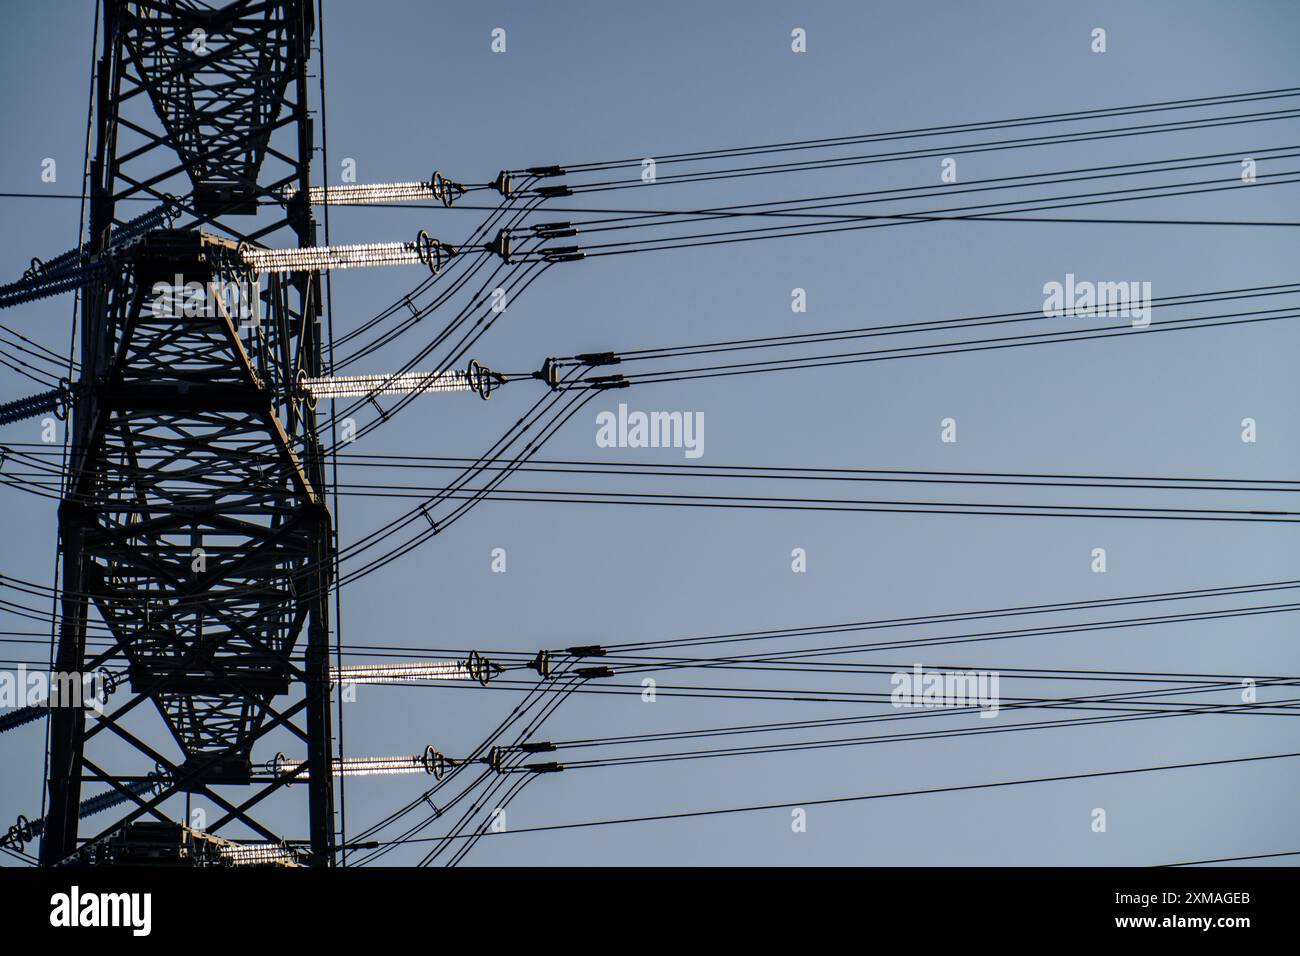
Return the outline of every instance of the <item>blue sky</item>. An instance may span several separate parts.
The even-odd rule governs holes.
[[[885,3],[533,4],[327,3],[325,51],[331,184],[349,157],[361,182],[415,181],[438,169],[455,180],[487,182],[501,170],[948,124],[1293,86],[1300,15],[1292,3]],[[1244,584],[1294,578],[1295,532],[1280,524],[745,511],[487,502],[436,540],[343,591],[345,643],[524,651]],[[596,415],[623,402],[636,409],[702,412],[707,427],[703,463],[1281,479],[1300,464],[1292,355],[1300,341],[1293,322],[1275,323],[635,388],[598,396],[547,445],[544,458],[681,463],[682,451],[599,448]],[[549,269],[476,346],[473,357],[496,369],[528,371],[548,357],[1039,308],[1044,284],[1066,277],[1150,282],[1154,297],[1290,281],[1300,244],[1292,228],[950,222],[588,260]],[[809,808],[807,833],[792,833],[789,811],[486,838],[468,859],[480,864],[1146,864],[1297,848],[1300,830],[1286,799],[1300,781],[1295,762],[1273,762]],[[508,809],[510,827],[841,796],[1285,752],[1297,741],[1287,717],[1217,716],[570,772],[540,778]],[[78,192],[92,5],[64,1],[12,11],[0,65],[6,87],[24,92],[0,102],[0,182],[5,190]],[[927,666],[1078,668],[1232,674],[1294,674],[1300,666],[1290,613],[940,648],[919,658]],[[344,710],[348,754],[466,753],[514,703],[510,691],[365,687]],[[538,737],[568,739],[848,714],[863,705],[641,698],[634,693],[570,697]],[[959,181],[1295,144],[1300,123],[1290,121],[958,158]],[[935,158],[794,177],[767,177],[595,194],[600,206],[686,208],[936,183]],[[431,395],[364,440],[366,453],[477,456],[536,395],[520,384],[486,401]],[[1295,184],[1085,209],[1079,215],[1184,219],[1296,219]],[[76,202],[1,198],[0,275],[17,278],[33,255],[50,256],[76,243]],[[52,584],[56,517],[49,502],[0,488],[0,571]],[[408,240],[421,228],[452,242],[475,228],[481,212],[395,209],[331,209],[334,243]],[[348,271],[332,279],[334,329],[346,333],[418,283],[412,270]],[[8,771],[0,781],[0,820],[39,808],[40,731],[29,727],[0,739]],[[424,777],[349,781],[346,822],[354,833],[419,794]],[[0,320],[57,351],[66,349],[72,303],[67,296],[8,311]],[[338,517],[345,545],[401,511],[402,501],[350,497]],[[385,371],[433,333],[420,328],[354,371]],[[980,490],[927,491],[905,486],[867,489],[884,497],[982,498]],[[0,401],[30,393],[31,383],[0,369]],[[0,442],[36,441],[36,422],[4,427]],[[916,651],[852,656],[910,667]],[[740,672],[738,684],[820,679]],[[267,814],[287,826],[301,803],[286,799]],[[925,722],[956,729],[988,723],[956,715]],[[886,675],[858,676],[860,690],[888,692]],[[57,158],[60,181],[41,183],[42,158]],[[940,442],[940,421],[956,419],[958,442]],[[711,675],[690,671],[663,682],[708,684]],[[1243,417],[1258,422],[1258,442],[1239,440]],[[791,289],[806,289],[808,312],[791,312]],[[791,573],[791,549],[806,550],[807,573]],[[1093,28],[1107,30],[1106,53],[1089,51]],[[807,53],[790,51],[794,27],[807,30]],[[492,549],[505,548],[508,572],[492,573]],[[1089,569],[1096,547],[1107,549],[1107,573]],[[490,51],[492,29],[506,30],[507,52]],[[1107,809],[1107,833],[1089,827],[1096,807]],[[421,851],[400,849],[387,862],[414,863]],[[554,487],[604,487],[579,475]],[[1214,506],[1247,506],[1222,494]]]

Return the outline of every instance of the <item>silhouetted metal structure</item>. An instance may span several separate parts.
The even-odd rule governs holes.
[[[317,236],[309,205],[312,130],[306,76],[314,23],[310,0],[238,0],[215,9],[195,0],[103,0],[103,42],[96,78],[95,155],[91,166],[89,260],[101,263],[98,278],[86,285],[80,327],[82,379],[72,401],[73,453],[60,512],[63,590],[56,670],[96,673],[101,667],[130,675],[101,717],[89,722],[85,710],[58,706],[52,713],[47,808],[39,857],[44,865],[128,857],[137,823],[177,824],[160,809],[167,797],[200,793],[219,811],[206,833],[238,823],[271,844],[303,846],[303,834],[280,834],[256,818],[263,800],[292,782],[292,776],[255,774],[253,746],[278,727],[297,735],[306,749],[305,778],[293,788],[308,797],[306,847],[292,859],[328,866],[334,857],[327,597],[334,550],[314,411],[294,390],[299,376],[320,376],[320,273],[264,277],[264,288],[238,256],[239,243],[314,246]],[[115,231],[149,198],[184,222],[115,243]],[[126,725],[153,704],[177,746],[164,753]],[[83,783],[118,796],[113,818],[82,829]],[[111,647],[87,649],[91,605],[109,627]],[[99,755],[111,738],[126,742],[138,765],[126,769]]]

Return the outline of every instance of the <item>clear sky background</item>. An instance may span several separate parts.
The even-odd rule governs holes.
[[[1295,86],[1300,10],[1293,2],[906,3],[327,3],[324,20],[330,165],[328,183],[351,157],[360,183],[425,179],[435,167],[454,180],[485,183],[501,170],[939,125]],[[719,510],[486,502],[438,539],[343,591],[345,643],[519,651],[1014,606],[1296,578],[1296,530],[1285,524]],[[599,396],[547,446],[543,458],[682,463],[682,451],[597,448],[595,415],[614,406],[704,412],[706,464],[1294,479],[1300,459],[1294,364],[1300,330],[1283,322],[636,388]],[[1044,282],[1078,278],[1150,281],[1154,297],[1294,281],[1300,238],[1291,228],[949,222],[599,259],[556,266],[519,298],[472,353],[494,369],[529,371],[548,357],[1039,308]],[[1278,761],[809,808],[807,833],[792,833],[788,811],[485,838],[468,860],[480,864],[1145,864],[1300,849],[1294,805],[1300,762]],[[538,779],[507,811],[510,827],[823,798],[1286,752],[1299,743],[1292,717],[1209,716],[562,773]],[[93,5],[62,1],[7,7],[0,59],[0,190],[79,192]],[[874,664],[1287,675],[1300,671],[1293,613],[850,656]],[[468,753],[515,702],[509,691],[364,687],[344,711],[347,754]],[[701,700],[574,694],[537,737],[568,739],[863,713],[880,705]],[[959,157],[959,180],[1297,145],[1300,121]],[[923,159],[796,177],[765,177],[597,194],[590,206],[685,208],[937,183],[938,160]],[[364,440],[364,452],[478,456],[538,394],[521,384],[481,402],[468,396],[431,395]],[[1075,216],[1300,220],[1300,186],[1285,185],[1074,210]],[[0,198],[0,280],[76,244],[76,201]],[[6,487],[0,490],[0,572],[52,584],[56,521],[52,503]],[[331,209],[333,242],[409,240],[421,228],[455,243],[477,225],[481,212],[396,209]],[[41,731],[33,724],[0,738],[0,821],[40,810]],[[420,281],[415,268],[344,272],[332,281],[335,331],[351,330]],[[708,485],[724,493],[997,500],[989,490],[914,486],[754,488],[735,480]],[[353,833],[418,795],[427,777],[350,780],[346,827]],[[891,689],[883,673],[830,684],[825,676],[680,671],[662,683]],[[66,350],[73,302],[66,296],[5,311],[0,320],[56,351]],[[349,497],[338,517],[345,545],[401,511],[408,502]],[[1070,503],[1185,505],[1180,494],[1055,492]],[[434,334],[440,315],[352,372],[389,370]],[[1004,696],[1100,692],[1106,685],[1002,680]],[[1221,491],[1196,500],[1216,508],[1287,506]],[[304,804],[300,789],[265,814],[287,828]],[[0,401],[34,392],[31,383],[0,369]],[[977,728],[994,722],[959,716],[922,721],[926,728]],[[38,441],[35,421],[3,428],[0,442]],[[642,490],[693,491],[703,486],[642,477]],[[6,659],[44,659],[45,646],[12,644]],[[594,477],[567,476],[551,487],[604,489]],[[58,159],[59,182],[41,183],[42,158]],[[0,627],[19,632],[41,624],[0,614]],[[958,442],[940,442],[940,420],[956,419]],[[1107,30],[1107,53],[1089,51],[1092,28]],[[506,549],[508,572],[491,573],[491,549]],[[1258,421],[1258,442],[1240,441],[1242,418]],[[807,30],[807,53],[790,51],[792,28]],[[807,313],[791,312],[792,288],[807,290]],[[807,573],[791,573],[794,547],[807,550]],[[1107,573],[1089,569],[1096,547],[1107,549]],[[385,862],[414,863],[422,851],[402,848]],[[496,27],[507,30],[507,52],[489,50]],[[1107,810],[1107,833],[1090,828],[1096,807]],[[146,770],[120,752],[122,772]],[[1237,159],[1212,170],[1231,180]],[[1293,159],[1259,173],[1300,169]]]

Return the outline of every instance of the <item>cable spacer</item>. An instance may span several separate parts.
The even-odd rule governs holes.
[[[435,534],[438,533],[438,526],[436,521],[429,512],[426,504],[421,504],[419,510],[426,520]]]

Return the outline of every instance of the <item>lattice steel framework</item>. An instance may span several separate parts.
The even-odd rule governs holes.
[[[253,746],[283,727],[304,743],[307,759],[293,793],[307,795],[309,862],[324,866],[334,861],[327,594],[333,557],[331,522],[323,497],[324,469],[313,410],[293,388],[297,378],[320,376],[320,275],[266,276],[264,288],[237,255],[240,243],[315,246],[316,232],[308,204],[313,140],[306,85],[314,20],[310,0],[239,0],[217,8],[191,0],[103,0],[103,42],[96,79],[96,146],[91,169],[90,255],[112,250],[112,268],[84,293],[80,332],[83,383],[72,414],[73,453],[60,515],[64,583],[56,669],[84,673],[104,667],[129,674],[129,694],[117,694],[101,717],[67,706],[52,710],[48,804],[41,849],[43,865],[97,858],[137,819],[170,820],[161,804],[178,793],[202,793],[222,814],[206,828],[210,834],[242,824],[258,839],[302,843],[302,833],[279,834],[253,816],[260,803],[293,779],[253,774]],[[184,224],[112,249],[114,230],[139,210],[139,199],[177,204]],[[80,832],[78,804],[89,781],[129,796],[113,821]],[[150,701],[156,707],[175,745],[150,745],[123,722]],[[85,631],[93,609],[109,628],[112,647],[88,654]],[[128,742],[136,767],[118,767],[96,751],[113,738]],[[223,292],[255,288],[252,315],[232,310]],[[178,286],[202,291],[186,298]]]

